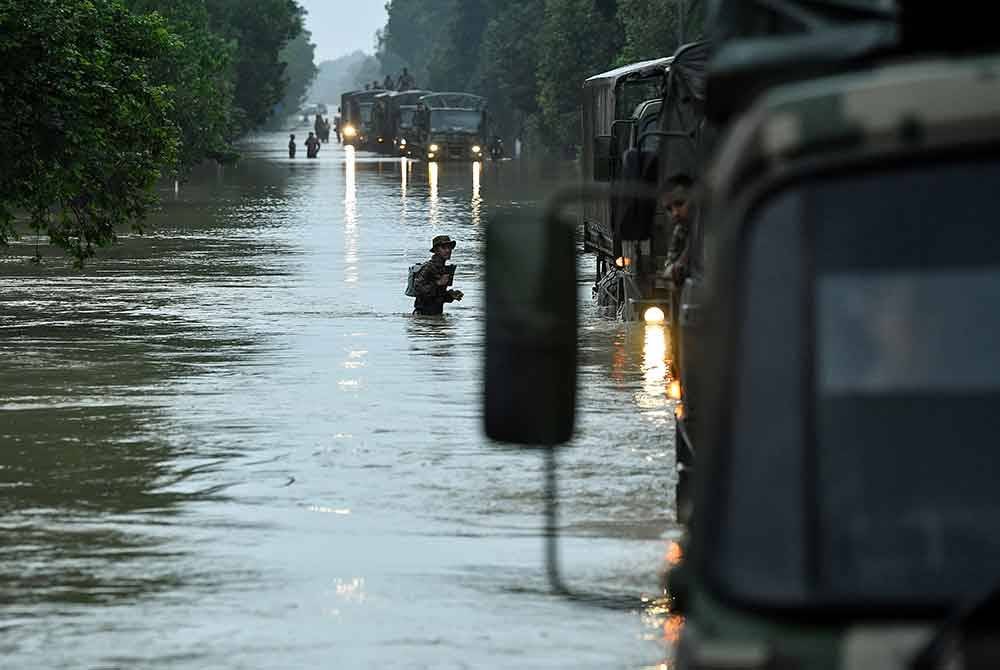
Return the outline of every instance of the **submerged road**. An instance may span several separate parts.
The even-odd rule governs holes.
[[[543,196],[548,185],[515,165],[411,164],[325,144],[318,161],[286,159],[287,134],[259,135],[236,167],[207,169],[165,199],[144,236],[129,235],[81,272],[71,271],[55,251],[39,266],[26,262],[35,247],[22,243],[0,256],[0,668],[657,668],[666,663],[679,622],[655,607],[626,612],[573,603],[548,593],[542,555],[542,458],[491,444],[482,436],[480,417],[484,301],[482,243],[491,206]],[[580,435],[559,455],[567,581],[598,593],[654,596],[673,538],[672,406],[666,398],[668,335],[661,326],[627,326],[595,317],[589,301],[591,259],[581,257],[582,359]],[[427,258],[430,238],[439,233],[458,239],[456,284],[467,296],[440,320],[414,319],[404,291],[407,265]]]

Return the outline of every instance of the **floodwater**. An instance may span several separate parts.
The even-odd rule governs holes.
[[[286,159],[287,134],[256,137],[237,166],[205,169],[176,192],[168,189],[144,236],[128,235],[79,273],[45,246],[41,265],[26,262],[36,248],[27,240],[0,254],[0,668],[655,668],[668,666],[679,622],[657,605],[620,609],[576,602],[550,593],[543,562],[542,456],[493,445],[482,435],[480,414],[483,326],[482,241],[492,206],[546,191],[546,181],[513,162],[486,165],[406,163],[325,144],[318,161]],[[572,588],[604,595],[657,598],[659,575],[675,548],[672,404],[664,397],[669,378],[667,333],[660,326],[627,326],[597,318],[589,301],[591,259],[581,257],[582,361],[579,437],[559,454],[563,571]],[[428,257],[429,240],[439,233],[458,239],[456,285],[467,295],[440,319],[414,319],[404,290],[407,266]]]

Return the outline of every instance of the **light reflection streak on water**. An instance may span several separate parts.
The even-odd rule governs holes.
[[[672,656],[673,652],[680,640],[685,621],[683,616],[672,611],[669,597],[664,593],[658,597],[646,600],[647,604],[642,616],[643,626],[651,632],[643,638],[659,642],[668,650],[668,654]],[[669,540],[664,553],[664,568],[668,570],[678,566],[684,558],[682,546],[676,540]],[[648,666],[650,670],[671,670],[676,667],[675,660],[669,656],[653,666]]]
[[[661,324],[645,324],[643,351],[643,383],[642,390],[636,394],[636,402],[642,409],[663,410],[667,399],[666,388],[668,381],[668,361],[667,332],[665,326]]]
[[[474,161],[472,165],[472,194],[471,201],[472,223],[478,228],[481,224],[481,218],[482,208],[481,183],[482,163],[478,161]]]
[[[439,197],[438,193],[439,175],[439,164],[436,162],[429,162],[428,167],[429,193],[429,221],[433,229],[437,227],[439,220]]]
[[[354,147],[348,146],[345,150],[345,206],[344,239],[345,282],[353,284],[358,282],[359,277],[358,268],[357,194],[356,157]]]
[[[349,580],[337,579],[335,583],[335,590],[338,598],[349,602],[363,603],[367,600],[367,595],[365,589],[365,579],[356,577]]]

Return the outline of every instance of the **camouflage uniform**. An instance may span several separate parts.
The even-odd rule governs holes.
[[[440,278],[447,273],[445,269],[446,264],[444,259],[435,254],[418,272],[414,280],[414,290],[416,296],[413,313],[423,315],[439,315],[443,313],[443,304],[455,301],[454,291],[437,284]]]
[[[664,268],[663,274],[676,283],[682,283],[684,279],[682,273],[685,269],[688,253],[688,242],[690,225],[687,220],[674,225],[671,242]]]

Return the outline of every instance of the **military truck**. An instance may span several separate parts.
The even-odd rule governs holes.
[[[1000,46],[981,7],[968,6],[949,17],[923,2],[735,0],[714,5],[712,25],[719,27],[707,83],[708,118],[724,131],[702,180],[707,259],[700,318],[703,338],[690,363],[703,419],[693,427],[699,454],[694,507],[682,564],[666,578],[673,609],[685,617],[677,668],[998,668],[994,578],[1000,550],[995,521],[1000,499],[990,447],[1000,413],[1000,361],[994,344],[1000,331],[1000,247],[993,224],[1000,153]],[[574,226],[559,214],[572,195],[556,198],[543,221],[488,228],[485,429],[497,440],[552,449],[573,434],[575,357]],[[656,196],[633,187],[636,200]],[[571,275],[551,283],[553,269]],[[503,279],[512,273],[523,279],[519,286]],[[585,197],[604,197],[591,186]]]
[[[696,343],[697,288],[702,284],[704,224],[695,208],[689,240],[688,275],[682,287],[664,270],[675,228],[659,195],[670,179],[682,174],[697,183],[714,144],[714,133],[705,116],[705,71],[710,48],[706,41],[683,45],[672,57],[632,65],[589,78],[584,87],[583,125],[584,131],[584,174],[619,189],[624,186],[650,191],[650,198],[639,199],[627,194],[585,200],[579,209],[583,214],[583,249],[597,255],[595,295],[600,310],[626,321],[671,322],[672,395],[678,402],[676,439],[678,464],[676,497],[682,509],[688,504],[695,449],[687,427],[697,415],[696,404],[687,389],[692,369],[685,364],[687,350]]]
[[[378,89],[347,92],[342,95],[341,106],[342,122],[341,131],[342,143],[366,150],[372,146],[374,133],[373,116],[376,95],[382,95],[385,91]]]
[[[467,93],[445,93],[426,94],[420,98],[415,115],[416,121],[416,147],[414,155],[432,161],[460,160],[465,161],[481,161],[485,150],[488,130],[487,102],[485,98]]]
[[[581,168],[585,177],[599,183],[610,183],[621,178],[621,155],[626,148],[625,143],[635,125],[634,113],[640,105],[659,98],[663,78],[670,65],[671,58],[662,58],[633,64],[590,77],[583,84]],[[596,283],[600,284],[607,274],[616,268],[624,268],[627,261],[623,258],[621,240],[615,229],[616,213],[610,200],[584,201],[581,212],[584,251],[594,253],[596,258]]]
[[[423,90],[411,90],[407,91],[390,91],[375,97],[374,122],[377,150],[383,153],[401,156],[412,156],[417,143],[417,135],[416,116],[420,99],[432,92]]]
[[[391,100],[396,95],[396,91],[386,91],[375,96],[372,112],[372,147],[376,152],[385,154],[392,151],[392,139],[395,133],[392,121]]]

